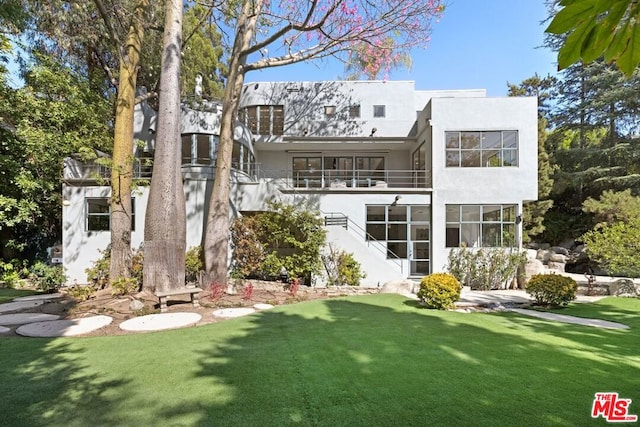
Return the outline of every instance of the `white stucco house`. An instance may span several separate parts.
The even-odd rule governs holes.
[[[233,215],[264,210],[269,200],[309,204],[325,217],[329,242],[352,253],[368,274],[361,286],[378,286],[389,280],[416,277],[445,270],[450,249],[464,245],[471,247],[521,246],[521,205],[537,198],[537,99],[533,97],[487,97],[485,90],[418,91],[412,81],[333,81],[325,82],[257,82],[244,85],[235,136],[231,202]],[[109,186],[95,179],[100,167],[68,159],[65,166],[63,189],[63,263],[71,283],[86,283],[85,270],[109,243]],[[187,247],[200,245],[216,158],[219,124],[219,104],[202,102],[183,107],[182,144],[184,188],[187,206]],[[155,111],[142,104],[135,115],[135,138],[143,142],[134,155],[140,158],[153,158]],[[148,188],[142,187],[134,193],[133,247],[142,244]],[[135,170],[139,177],[149,177],[153,167],[142,165]]]

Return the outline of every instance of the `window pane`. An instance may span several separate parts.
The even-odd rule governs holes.
[[[502,161],[503,166],[516,166],[518,165],[517,154],[517,150],[514,150],[510,149],[508,150],[503,150],[502,153],[503,158]]]
[[[502,228],[503,232],[502,237],[502,246],[509,247],[515,247],[515,225],[513,224],[504,224]]]
[[[480,132],[461,132],[461,149],[480,149]]]
[[[411,239],[414,240],[429,240],[430,238],[430,226],[428,225],[411,225]]]
[[[488,151],[482,151],[482,167],[498,167],[502,166],[502,162],[500,156],[500,151],[496,150],[492,150]]]
[[[446,143],[446,147],[447,149],[454,148],[458,148],[460,147],[459,138],[459,132],[446,132],[445,135]]]
[[[187,135],[183,135],[181,139],[182,141],[182,147],[181,151],[182,155],[182,164],[190,164],[191,162],[191,146],[192,136],[193,135],[189,134]]]
[[[273,135],[283,135],[284,131],[284,107],[281,105],[274,105],[273,108]]]
[[[501,132],[482,132],[482,149],[492,148],[501,149]]]
[[[479,238],[480,236],[480,223],[463,223],[460,225],[461,239],[461,243],[466,245],[468,247],[478,247],[480,244]]]
[[[209,135],[197,135],[197,158],[196,162],[199,164],[211,164],[209,145]]]
[[[446,208],[446,222],[454,222],[456,223],[460,221],[460,206],[458,205],[448,205]]]
[[[390,240],[406,240],[407,236],[407,228],[406,224],[389,224],[387,228],[388,232],[387,239]]]
[[[389,206],[388,211],[389,217],[388,221],[399,222],[406,222],[407,220],[407,211],[406,206]]]
[[[501,206],[488,205],[487,206],[483,206],[483,221],[492,222],[498,222],[502,219],[500,218],[501,214]]]
[[[428,222],[430,219],[430,210],[428,205],[421,206],[419,205],[417,206],[411,206],[411,221],[415,222],[419,221],[423,221]]]
[[[459,224],[447,224],[446,233],[446,247],[459,247],[460,245],[459,228]]]
[[[87,231],[110,231],[110,219],[108,215],[106,216],[89,216],[87,219]]]
[[[371,236],[367,236],[367,240],[371,240],[371,238],[382,241],[386,240],[386,224],[373,224],[367,224],[366,231]]]
[[[330,116],[331,116],[335,115],[336,111],[336,107],[333,105],[329,105],[324,107],[324,111],[325,115]]]
[[[480,151],[462,151],[461,164],[462,167],[481,167],[481,160]]]
[[[367,206],[367,221],[385,221],[385,206]]]
[[[388,250],[387,258],[407,258],[407,242],[388,242],[387,246]]]
[[[413,261],[411,266],[413,275],[414,274],[427,275],[430,273],[429,266],[429,261]]]
[[[239,169],[240,163],[240,145],[237,141],[233,143],[232,154],[232,168]]]
[[[257,121],[258,123],[257,116],[257,108],[258,107],[254,106],[253,107],[249,107],[246,109],[247,113],[247,125],[250,129],[250,131],[254,134],[258,134]]]
[[[483,224],[482,229],[482,247],[497,247],[501,246],[501,224],[490,224]]]
[[[349,107],[349,117],[352,118],[359,118],[360,116],[360,105],[353,105]]]
[[[466,221],[479,222],[480,220],[480,206],[470,205],[466,205],[461,207],[462,217],[462,221]]]
[[[429,243],[423,242],[413,243],[413,259],[429,259]]]
[[[516,209],[515,205],[506,205],[504,206],[503,207],[503,222],[515,222],[515,213]]]
[[[506,148],[517,148],[517,131],[505,131],[501,134],[503,134],[503,147]]]
[[[270,124],[271,120],[270,113],[270,106],[259,106],[260,110],[259,131],[258,133],[264,135],[270,135],[271,133]]]
[[[460,156],[459,151],[455,151],[447,150],[446,155],[446,166],[451,167],[459,167],[460,165]]]
[[[103,213],[109,214],[110,208],[109,199],[106,198],[102,199],[93,199],[87,200],[88,212],[90,214],[98,214]]]
[[[374,108],[373,115],[374,118],[381,118],[385,117],[385,105],[374,105],[373,108]]]

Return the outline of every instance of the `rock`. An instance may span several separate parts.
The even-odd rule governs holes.
[[[527,260],[535,260],[537,257],[537,250],[533,249],[527,249],[525,253],[526,255]]]
[[[566,255],[558,253],[555,253],[551,255],[548,261],[550,262],[561,263],[566,263],[567,257]]]
[[[380,293],[395,293],[404,295],[417,293],[415,292],[418,288],[420,286],[413,281],[408,279],[401,280],[395,280],[384,283],[384,284],[380,290]]]
[[[560,254],[566,256],[568,256],[569,252],[567,248],[560,246],[554,246],[549,249],[556,254]]]
[[[526,283],[533,275],[540,274],[545,274],[545,269],[544,265],[539,259],[535,259],[526,262],[524,268],[524,277]]]
[[[550,261],[547,263],[547,267],[548,269],[560,272],[564,272],[565,270],[565,265],[567,265],[563,262],[558,262]]]
[[[635,285],[632,280],[626,279],[619,279],[614,281],[609,284],[609,294],[614,296],[627,297],[635,297],[639,295],[638,286]]]
[[[549,250],[545,249],[538,249],[536,258],[544,263],[548,262],[553,253]]]
[[[134,299],[130,302],[129,306],[129,310],[132,311],[138,311],[143,309],[144,308],[144,304],[140,301],[136,299]]]

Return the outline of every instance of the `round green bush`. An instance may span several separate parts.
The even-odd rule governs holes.
[[[458,301],[460,297],[461,287],[460,283],[453,275],[446,273],[434,273],[427,276],[423,277],[420,283],[420,288],[417,295],[427,308],[446,309],[453,307],[454,302]]]
[[[531,277],[526,286],[526,292],[532,296],[538,305],[566,306],[571,300],[575,299],[577,288],[577,283],[572,278],[556,274],[538,274]]]

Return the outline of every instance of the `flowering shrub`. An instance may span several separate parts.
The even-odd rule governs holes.
[[[217,282],[213,282],[210,287],[211,291],[211,297],[212,301],[216,302],[216,301],[220,300],[225,293],[226,286],[222,284]]]
[[[535,299],[537,304],[542,305],[565,306],[569,302],[575,298],[577,287],[577,283],[572,278],[555,274],[537,274],[532,277],[527,284],[526,291],[529,294]]]
[[[290,296],[294,297],[296,296],[300,286],[301,280],[300,278],[296,278],[291,280],[288,287],[289,293]]]
[[[249,283],[246,285],[245,285],[243,293],[243,300],[250,300],[252,296],[253,292],[254,289],[253,284]]]
[[[420,288],[417,295],[426,307],[437,309],[447,309],[453,306],[454,302],[460,299],[461,286],[460,283],[453,275],[446,273],[434,273],[427,276],[423,277],[420,284]]]

